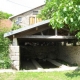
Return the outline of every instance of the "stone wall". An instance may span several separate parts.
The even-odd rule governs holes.
[[[55,50],[56,50],[54,46],[21,46],[20,49],[21,58],[25,59],[29,58],[32,59],[39,58],[37,59],[42,59],[47,58],[56,59],[56,55]]]
[[[45,58],[58,59],[59,59],[63,60],[72,64],[76,64],[76,62],[79,66],[80,64],[80,46],[59,46],[56,51],[56,47],[52,46],[40,46],[42,47],[38,46],[34,47],[28,46],[30,47],[26,47],[22,46],[24,47],[14,46],[10,46],[9,50],[10,48],[9,52],[10,50],[10,57],[12,61],[12,68],[16,69],[17,70],[21,69],[20,68],[20,58],[22,57],[26,59],[29,58],[37,58],[35,57],[43,59]]]
[[[57,54],[57,58],[68,62],[72,64],[76,64],[80,65],[80,46],[60,46],[59,48],[59,52]]]
[[[19,62],[20,60],[19,56],[20,56],[19,52],[20,54],[19,50],[19,46],[10,46],[9,49],[10,54],[10,58],[12,62],[12,64],[11,64],[13,69],[19,70],[20,65],[19,67],[20,64]]]

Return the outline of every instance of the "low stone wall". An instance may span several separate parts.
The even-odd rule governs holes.
[[[10,58],[12,62],[12,68],[17,69],[15,70],[19,70],[19,69],[20,65],[19,67],[20,63],[19,62],[20,60],[19,55],[20,57],[19,46],[10,46],[9,49],[10,54]]]
[[[59,51],[57,55],[57,58],[68,62],[72,64],[76,64],[80,65],[80,46],[60,46],[59,49]]]
[[[21,58],[25,59],[30,58],[35,58],[33,59],[37,58],[42,59],[47,58],[56,59],[56,55],[55,50],[56,50],[54,46],[21,46],[20,49]]]

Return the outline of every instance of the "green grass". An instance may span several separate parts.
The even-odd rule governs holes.
[[[22,72],[8,73],[0,73],[0,80],[80,80],[80,71],[64,71],[62,72]]]

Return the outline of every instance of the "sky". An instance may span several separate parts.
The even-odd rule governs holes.
[[[10,14],[16,15],[31,9],[41,5],[45,3],[45,0],[0,0],[0,11],[6,12]]]

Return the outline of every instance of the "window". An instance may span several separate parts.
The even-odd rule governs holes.
[[[38,13],[38,11],[33,11],[33,15],[37,15]]]
[[[35,17],[30,17],[29,19],[29,23],[30,25],[35,24]]]
[[[21,22],[22,18],[23,17],[18,17],[18,21]]]
[[[18,17],[17,21],[15,22],[18,26],[19,24],[22,20],[22,17]]]
[[[31,25],[42,21],[42,19],[40,18],[35,17],[37,16],[32,16],[30,17],[29,18],[29,25]]]

